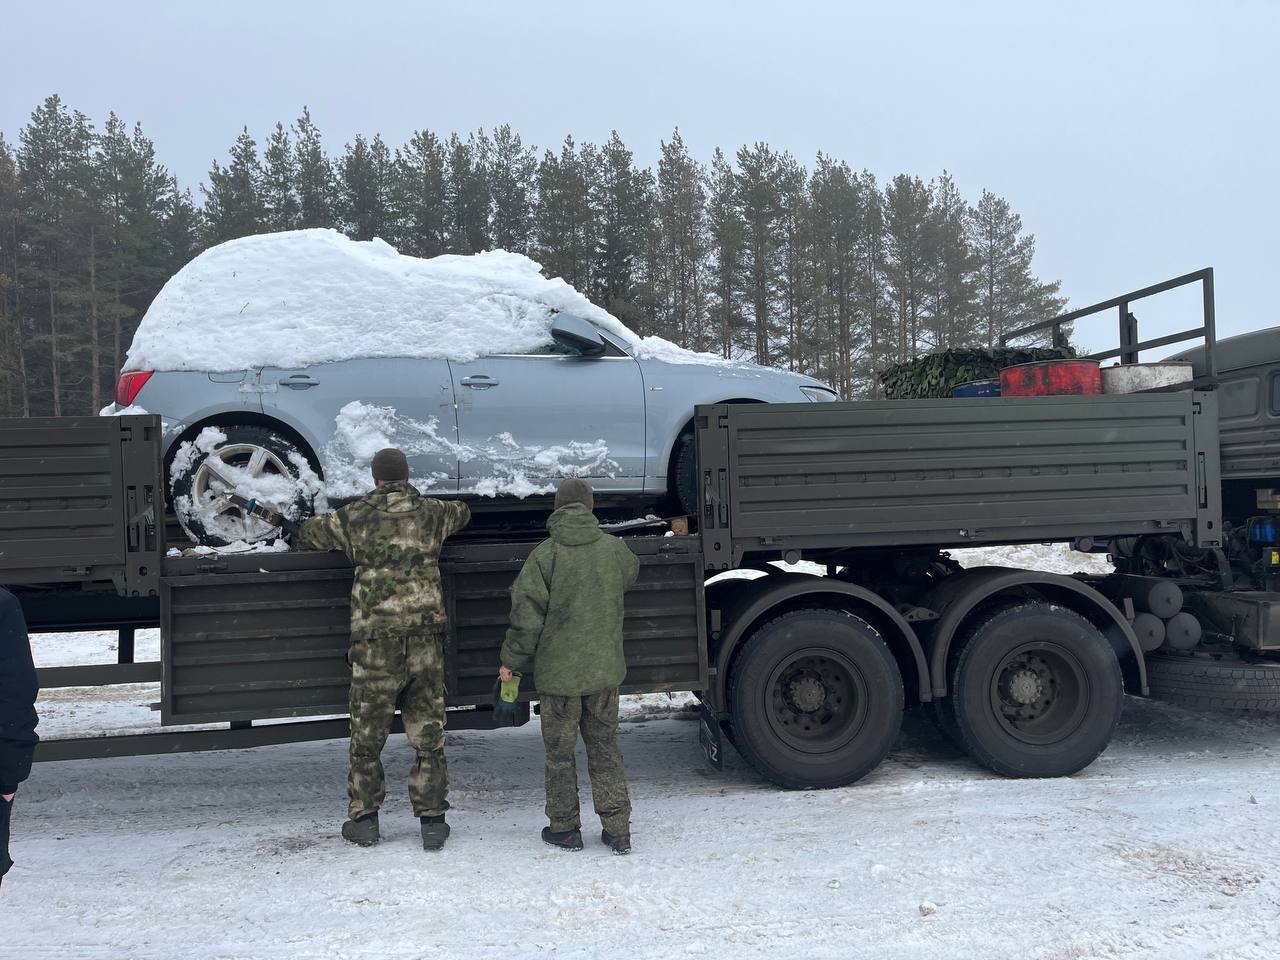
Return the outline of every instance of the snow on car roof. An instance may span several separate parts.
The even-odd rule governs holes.
[[[523,255],[504,251],[426,259],[403,255],[383,240],[355,241],[332,229],[308,229],[250,236],[226,242],[201,253],[167,282],[143,317],[127,355],[124,370],[186,370],[216,372],[264,366],[294,367],[355,357],[404,356],[468,361],[487,354],[527,352],[546,345],[554,314],[561,312],[589,320],[627,344],[638,357],[681,363],[723,364],[717,356],[689,351],[660,338],[641,338],[562,279],[542,277],[540,264]]]

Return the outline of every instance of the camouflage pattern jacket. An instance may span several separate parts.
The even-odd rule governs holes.
[[[363,498],[332,513],[311,518],[303,526],[298,537],[298,549],[338,551],[346,555],[355,567],[351,606],[351,634],[353,642],[384,636],[406,636],[445,625],[446,619],[438,561],[443,541],[470,523],[470,511],[465,503],[423,497],[405,480],[385,484]]]

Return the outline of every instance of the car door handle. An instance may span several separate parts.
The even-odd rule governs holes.
[[[298,374],[282,379],[278,381],[279,384],[293,389],[304,389],[319,385],[319,381],[305,374]]]
[[[499,381],[486,375],[477,375],[475,376],[467,377],[461,380],[461,385],[475,389],[486,389],[498,385]]]

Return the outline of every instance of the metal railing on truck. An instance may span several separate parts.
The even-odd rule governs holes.
[[[1063,331],[1064,326],[1077,320],[1113,309],[1117,310],[1119,347],[1088,355],[1089,359],[1103,360],[1119,357],[1122,364],[1138,363],[1141,351],[1203,338],[1204,344],[1205,374],[1211,378],[1215,376],[1216,317],[1213,268],[1207,267],[1199,270],[1068,312],[1052,319],[1029,325],[1009,332],[1001,337],[1000,345],[1004,347],[1012,340],[1049,330],[1055,346],[1067,346],[1067,338]],[[1196,283],[1201,284],[1202,324],[1197,327],[1143,341],[1139,337],[1137,316],[1129,309],[1137,301]]]

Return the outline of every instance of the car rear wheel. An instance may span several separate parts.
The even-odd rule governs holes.
[[[288,439],[271,429],[248,425],[231,425],[207,430],[178,448],[170,464],[171,503],[180,524],[193,541],[204,546],[219,547],[240,543],[252,545],[271,541],[281,536],[280,528],[248,513],[230,501],[232,493],[254,500],[297,521],[314,513],[319,484],[311,461]]]
[[[696,516],[699,508],[697,481],[696,445],[693,432],[688,432],[682,435],[677,442],[674,454],[673,483],[673,500],[685,516]]]

